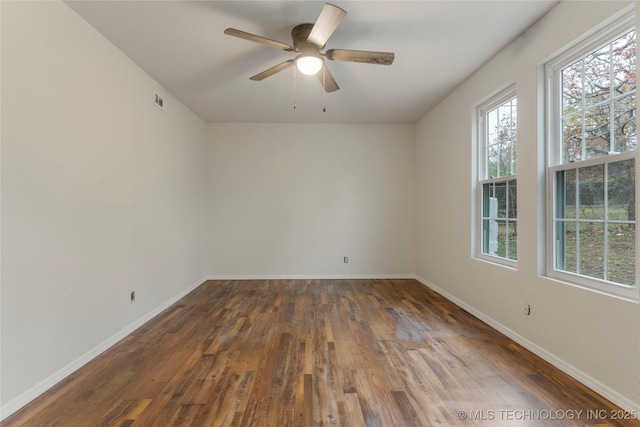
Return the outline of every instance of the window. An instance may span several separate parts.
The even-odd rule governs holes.
[[[515,267],[517,256],[517,183],[516,176],[517,104],[514,87],[510,87],[481,105],[477,111],[479,152],[479,213],[479,240],[478,257],[487,259]]]
[[[636,34],[633,26],[634,14],[630,13],[580,45],[547,65],[549,130],[548,180],[551,205],[549,212],[548,270],[550,275],[571,282],[623,297],[637,297],[636,284],[635,160],[637,144],[636,125]]]

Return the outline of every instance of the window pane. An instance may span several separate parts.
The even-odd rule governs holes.
[[[610,109],[609,105],[602,105],[597,107],[590,109],[585,112],[585,123],[584,127],[585,135],[585,139],[586,159],[608,156],[610,149],[609,147],[610,139],[609,120],[610,116]]]
[[[516,102],[514,98],[485,113],[486,132],[486,139],[485,143],[487,155],[487,178],[493,178],[515,174],[515,155],[516,133]]]
[[[614,121],[615,131],[614,139],[615,143],[614,152],[625,152],[637,149],[636,118],[635,114],[636,106],[635,91],[629,95],[623,97],[615,101]]]
[[[482,253],[512,260],[517,260],[517,180],[513,179],[506,181],[482,184],[482,210],[483,214],[482,227]]]
[[[628,285],[635,285],[635,224],[610,224],[608,231],[608,280]]]
[[[577,253],[576,230],[576,222],[571,221],[567,222],[559,221],[556,223],[557,247],[557,268],[569,272],[577,272]]]
[[[515,130],[511,124],[511,112],[510,103],[506,103],[497,108],[497,112],[499,120],[499,140],[503,141],[511,139],[512,135]]]
[[[496,109],[495,109],[488,112],[486,116],[487,126],[487,140],[486,142],[487,146],[493,145],[498,142],[498,113]]]
[[[486,114],[486,137],[487,167],[487,178],[500,177],[499,163],[500,155],[500,146],[498,138],[498,125],[497,110],[494,109]]]
[[[505,220],[496,220],[497,228],[497,239],[498,243],[497,248],[495,255],[506,258],[507,242],[507,226]]]
[[[509,189],[507,197],[507,216],[512,219],[518,218],[518,186],[516,185],[516,181],[517,180],[513,179],[507,183]]]
[[[636,85],[636,35],[634,30],[612,43],[612,63],[614,79],[614,94],[625,93],[635,89]]]
[[[580,265],[578,273],[600,279],[604,279],[604,224],[591,222],[579,222],[579,249]]]
[[[610,220],[635,221],[635,175],[634,160],[628,160],[610,163],[608,166],[608,216]]]
[[[516,131],[515,106],[513,102],[509,101],[498,108],[499,126],[499,130],[498,134],[499,140],[503,145],[511,145],[516,140]]]
[[[608,45],[593,53],[584,58],[584,83],[583,81],[585,106],[587,108],[593,105],[607,101],[610,94],[610,66],[611,62],[610,53],[610,46]]]
[[[507,211],[506,213],[508,218],[512,219],[517,218],[517,189],[516,180],[511,180],[507,182],[508,187],[507,202]]]
[[[507,239],[507,258],[512,260],[517,261],[517,222],[510,221],[508,222]]]
[[[491,255],[495,255],[497,250],[497,224],[494,220],[485,219],[483,222],[483,241],[482,252]]]
[[[576,218],[576,172],[575,168],[570,170],[562,171],[557,172],[557,181],[559,185],[557,190],[558,194],[558,199],[556,205],[556,218]]]
[[[516,160],[517,156],[516,144],[517,138],[517,99],[513,98],[511,101],[511,110],[510,123],[511,129],[509,149],[510,153],[510,162],[511,170],[510,175],[516,175],[517,164]]]
[[[579,61],[562,70],[562,81],[563,93],[562,97],[563,103],[563,117],[581,110],[581,105],[583,88],[582,79],[582,61]]]
[[[515,146],[514,141],[507,141],[509,140],[500,142],[500,176],[504,176],[511,175],[515,174],[515,166],[514,162],[515,152]]]
[[[573,115],[563,120],[563,163],[569,163],[578,161],[582,159],[582,140],[583,134],[582,119],[582,115]]]
[[[488,217],[493,218],[506,218],[507,209],[506,205],[507,191],[507,182],[496,182],[498,183],[488,184],[489,194],[489,213]]]
[[[498,223],[496,219],[498,215],[499,205],[498,198],[495,194],[501,192],[496,190],[496,184],[483,184],[483,215],[486,219],[483,219],[483,239],[482,252],[491,255],[497,255],[498,247]]]
[[[604,164],[590,167],[580,168],[578,173],[579,187],[579,219],[604,219]]]
[[[499,177],[499,145],[495,144],[487,147],[487,178],[494,178]]]
[[[483,218],[486,218],[490,216],[489,213],[489,200],[490,194],[489,187],[490,189],[490,184],[483,184],[482,189],[482,214]]]

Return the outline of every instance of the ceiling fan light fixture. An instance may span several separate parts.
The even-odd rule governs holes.
[[[296,57],[296,66],[300,72],[306,75],[313,75],[320,71],[323,65],[323,62],[321,58],[315,55],[306,54],[302,54]]]

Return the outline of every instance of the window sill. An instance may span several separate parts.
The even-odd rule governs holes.
[[[517,261],[510,260],[505,258],[483,254],[475,254],[474,259],[485,262],[502,267],[505,267],[513,270],[517,270],[517,265],[518,267]]]
[[[595,279],[578,274],[555,270],[550,270],[545,277],[565,285],[576,287],[585,290],[597,293],[602,295],[619,299],[629,302],[640,303],[640,296],[638,290],[638,286],[628,286]]]

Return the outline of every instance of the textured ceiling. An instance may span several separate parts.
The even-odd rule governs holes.
[[[298,74],[294,82],[293,67],[260,82],[250,81],[249,77],[292,57],[293,53],[225,35],[222,31],[231,27],[290,44],[290,31],[298,23],[315,22],[325,2],[303,1],[66,1],[66,3],[190,109],[207,122],[333,122],[356,123],[414,123],[496,53],[553,7],[558,1],[337,1],[333,3],[347,11],[347,15],[328,42],[326,48],[354,49],[395,52],[395,62],[390,66],[328,61],[329,67],[341,90],[325,95],[317,79]]]

